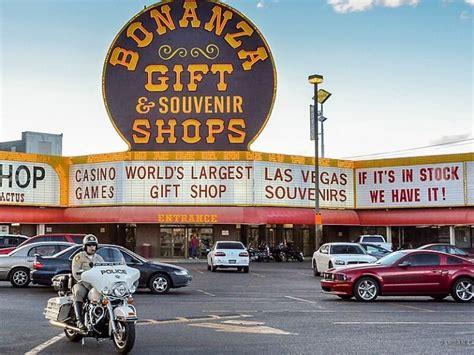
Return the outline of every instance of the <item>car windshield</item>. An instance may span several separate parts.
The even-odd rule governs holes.
[[[367,244],[366,247],[375,249],[380,252],[388,252],[388,250],[384,248],[377,245]]]
[[[102,247],[97,250],[97,255],[99,255],[103,260],[103,262],[97,263],[95,264],[110,264],[110,263],[123,265],[125,264],[125,260],[122,253],[116,248],[110,247]]]
[[[53,255],[52,257],[55,258],[59,257],[59,258],[66,254],[67,254],[68,258],[72,252],[78,249],[78,246],[76,245],[72,245],[66,249],[62,250],[59,252]]]
[[[331,248],[331,254],[365,254],[364,250],[360,247],[357,245],[332,245]]]
[[[401,251],[397,251],[387,255],[378,260],[375,264],[387,265],[391,265],[393,264],[406,255],[406,252]]]
[[[72,240],[73,238],[74,243],[78,244],[82,244],[83,240],[83,236],[72,236]]]
[[[384,239],[382,237],[378,236],[367,236],[363,238],[364,242],[373,242],[371,243],[376,242],[376,243],[379,242],[384,242]]]
[[[245,249],[243,245],[241,243],[223,242],[219,242],[217,245],[216,249],[236,249],[241,250]]]

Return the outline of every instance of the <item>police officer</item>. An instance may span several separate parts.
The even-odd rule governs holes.
[[[96,254],[98,243],[97,238],[91,234],[87,234],[83,240],[83,250],[74,257],[72,263],[72,274],[77,283],[72,288],[74,299],[74,311],[76,316],[78,329],[79,328],[83,330],[86,328],[83,323],[82,310],[83,303],[89,292],[92,287],[91,285],[85,282],[81,281],[81,276],[82,272],[90,270],[93,263],[104,262],[101,256]]]

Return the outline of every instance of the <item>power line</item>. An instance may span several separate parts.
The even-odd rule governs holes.
[[[344,157],[341,159],[348,159],[366,157],[383,155],[395,153],[399,153],[406,152],[423,149],[436,147],[455,144],[472,141],[474,140],[474,138],[470,138],[468,139],[454,141],[436,144],[425,146],[400,150],[391,151],[387,152],[370,154],[364,155],[352,156],[348,157]]]

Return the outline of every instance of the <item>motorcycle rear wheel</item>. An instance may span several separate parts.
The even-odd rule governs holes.
[[[118,353],[125,354],[129,352],[133,348],[135,340],[135,324],[132,322],[125,322],[119,321],[116,323],[117,327],[117,333],[113,334],[112,339],[115,347]]]
[[[81,341],[83,337],[82,335],[77,333],[73,331],[68,329],[64,329],[64,332],[69,341],[73,342],[77,342]]]

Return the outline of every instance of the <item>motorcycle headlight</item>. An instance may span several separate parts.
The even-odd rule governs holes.
[[[128,292],[128,290],[125,284],[126,283],[119,282],[121,283],[116,283],[113,288],[113,292],[114,296],[118,297],[122,297],[126,295]]]
[[[345,261],[341,260],[336,260],[335,263],[335,265],[345,265]]]
[[[186,276],[188,275],[188,271],[183,269],[184,270],[178,270],[174,271],[174,274],[182,276]]]
[[[137,290],[139,282],[138,280],[136,281],[135,281],[133,285],[132,285],[130,289],[130,293],[134,293]]]

